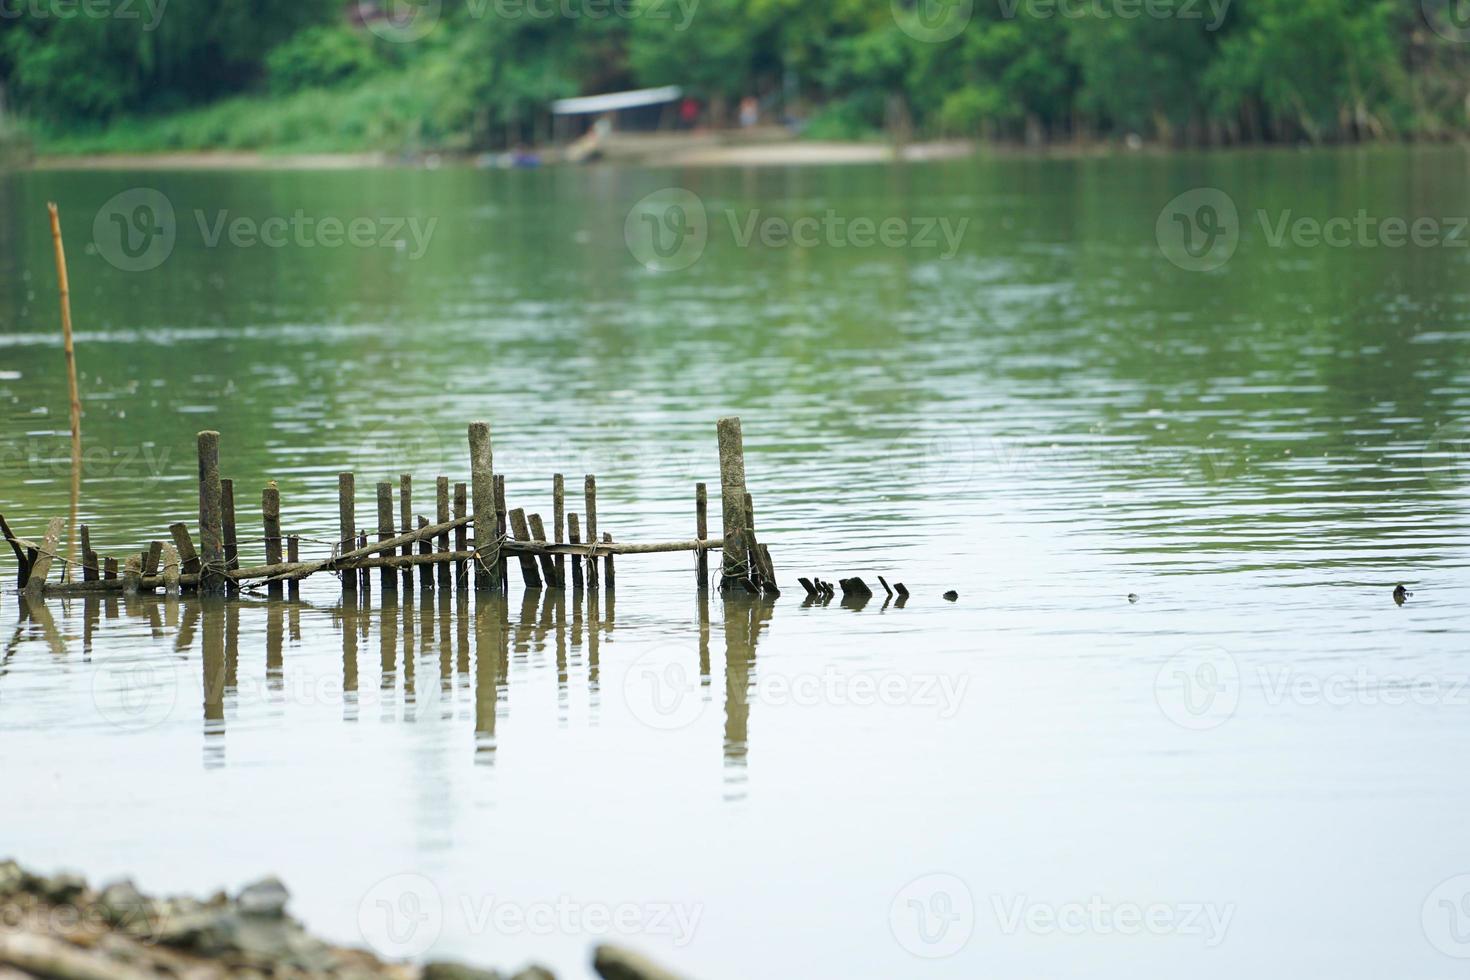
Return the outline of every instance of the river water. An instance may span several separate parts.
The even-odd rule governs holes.
[[[552,474],[564,473],[576,512],[584,474],[597,474],[599,526],[625,542],[693,537],[693,483],[708,481],[718,524],[716,418],[742,416],[749,489],[785,593],[770,603],[699,594],[689,554],[619,558],[615,590],[525,593],[514,561],[506,600],[417,588],[345,598],[333,578],[307,581],[298,601],[52,600],[28,615],[11,594],[0,607],[0,732],[5,748],[0,850],[41,868],[134,876],[145,889],[205,892],[278,872],[313,930],[404,958],[458,957],[508,968],[533,959],[580,978],[599,938],[628,943],[690,976],[994,977],[1277,974],[1445,976],[1470,949],[1470,849],[1460,821],[1470,789],[1456,762],[1469,749],[1470,341],[1470,155],[1458,148],[1418,148],[780,169],[280,172],[37,172],[0,176],[0,510],[23,537],[70,508],[67,402],[45,201],[60,203],[69,255],[87,452],[79,509],[99,553],[124,558],[196,515],[194,433],[220,430],[224,473],[236,482],[245,561],[261,558],[258,488],[278,483],[286,528],[315,556],[337,532],[336,473],[357,473],[359,524],[373,526],[372,484],[413,473],[418,511],[432,518],[433,478],[467,479],[466,422],[488,420],[511,505],[550,516]],[[796,575],[864,576],[881,595],[865,605],[805,603]],[[902,608],[882,598],[878,574],[912,591]]]

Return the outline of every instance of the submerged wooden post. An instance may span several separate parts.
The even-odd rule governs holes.
[[[415,530],[412,509],[412,478],[410,474],[405,473],[400,475],[400,495],[399,504],[401,521],[400,534],[408,534]],[[405,565],[402,572],[404,590],[411,589],[413,582],[413,567]],[[405,557],[412,556],[414,549],[412,544],[404,544],[401,548],[401,554]]]
[[[37,551],[25,589],[26,593],[33,596],[42,594],[47,576],[52,563],[57,554],[63,529],[66,523],[65,518],[52,518],[49,523],[41,546]]]
[[[561,588],[561,583],[555,563],[551,555],[540,555],[539,559],[542,573],[549,588]],[[545,542],[546,538],[544,525],[541,516],[533,513],[527,516],[532,541]]]
[[[116,558],[109,557],[104,560],[104,580],[112,581],[118,579],[119,575],[119,566]]]
[[[392,483],[380,481],[377,485],[377,510],[378,538],[379,542],[391,540],[393,536],[392,497]],[[381,585],[384,592],[396,591],[396,578],[392,567],[384,566],[380,569]]]
[[[493,480],[494,490],[496,523],[495,528],[499,540],[506,540],[509,535],[508,514],[507,509],[505,479],[504,475],[496,475]],[[508,589],[507,564],[507,553],[502,550],[499,554],[497,565],[502,591]]]
[[[605,587],[609,590],[614,589],[615,581],[614,558],[610,551],[605,557],[604,561],[605,565]],[[612,536],[609,532],[604,532],[602,538],[603,542],[607,544],[611,544],[613,540]]]
[[[696,486],[696,540],[701,541],[707,540],[708,534],[708,511],[707,488],[705,482],[698,482]],[[708,567],[708,549],[700,548],[697,553],[697,584],[700,589],[707,589],[709,584]]]
[[[717,420],[717,429],[720,469],[723,534],[722,588],[727,579],[748,577],[749,566],[744,529],[747,516],[745,506],[745,473],[742,435],[740,418],[731,416]]]
[[[123,586],[123,592],[125,596],[137,596],[141,590],[142,568],[142,560],[141,555],[127,559],[122,572]]]
[[[238,551],[238,533],[235,506],[233,481],[229,479],[221,479],[221,499],[223,527],[225,564],[228,570],[235,570],[239,568]],[[240,587],[231,579],[228,583],[228,593],[237,594]]]
[[[353,550],[356,533],[355,504],[355,475],[350,472],[339,473],[339,539],[336,550],[339,555]],[[343,589],[347,592],[356,592],[357,575],[349,570],[342,575]]]
[[[217,431],[208,430],[198,432],[199,513],[201,568],[199,591],[203,594],[225,594],[227,578],[224,544],[222,490],[219,472],[219,445],[220,435]]]
[[[434,570],[431,564],[425,562],[419,566],[419,584],[422,591],[428,591],[432,589],[434,584]],[[426,557],[431,555],[433,551],[433,543],[430,538],[425,537],[419,541],[419,553],[421,557]],[[417,526],[419,530],[430,526],[428,521],[420,515],[417,519]]]
[[[582,560],[580,556],[573,555],[571,559],[572,578],[573,590],[579,590],[583,589],[583,581]],[[574,512],[568,515],[568,542],[572,545],[580,544],[579,516]]]
[[[450,522],[450,489],[448,477],[441,476],[436,479],[436,523],[443,524]],[[437,582],[440,589],[451,588],[453,568],[447,560],[437,566]],[[446,532],[438,538],[438,550],[442,555],[450,551],[450,534]]]
[[[563,474],[557,472],[553,479],[553,523],[554,543],[561,544],[565,542],[565,487]],[[554,561],[556,572],[555,587],[560,588],[565,588],[565,567],[564,556],[557,555]]]
[[[163,542],[155,540],[151,542],[143,563],[143,576],[151,578],[157,576],[160,570],[164,546]]]
[[[470,448],[471,482],[473,505],[475,568],[476,587],[481,590],[500,589],[501,583],[498,560],[499,548],[495,538],[495,485],[490,430],[486,422],[474,422],[469,425],[468,432]]]
[[[90,532],[89,525],[83,523],[80,527],[81,551],[81,560],[83,567],[83,581],[94,581],[98,579],[98,572],[95,559],[90,546]]]
[[[598,539],[597,534],[596,485],[595,476],[589,474],[584,479],[586,536],[587,543],[594,546]],[[586,577],[588,589],[598,588],[598,574],[595,556],[589,558],[587,562]]]
[[[279,489],[272,480],[262,491],[262,511],[265,545],[265,559],[267,565],[279,565],[282,560],[282,547],[280,517],[281,509]],[[280,599],[283,593],[282,582],[270,582],[267,589],[271,599]]]
[[[525,585],[528,590],[539,589],[542,585],[535,558],[526,554],[520,554],[519,559]],[[530,541],[530,534],[527,521],[523,510],[518,508],[511,511],[509,515],[510,524],[516,540],[523,541]]]
[[[171,595],[177,595],[180,591],[180,579],[182,571],[182,559],[175,545],[169,544],[162,544],[160,558],[166,594]]]
[[[179,522],[171,525],[169,529],[177,552],[180,575],[199,575],[199,559],[187,527],[184,523]]]
[[[294,535],[287,538],[287,550],[286,561],[293,565],[299,563],[299,538]],[[288,594],[292,600],[298,599],[300,594],[300,580],[292,578],[288,584]]]
[[[467,515],[467,486],[463,483],[455,483],[453,516],[456,521],[464,519]],[[455,540],[454,549],[457,553],[464,554],[468,549],[468,529],[463,525],[455,529]],[[466,561],[457,559],[454,566],[454,573],[456,584],[461,588],[466,587]]]

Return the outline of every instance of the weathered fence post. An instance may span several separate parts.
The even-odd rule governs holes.
[[[427,561],[419,566],[419,583],[422,593],[432,590],[434,583],[433,579],[434,569]],[[431,555],[433,551],[433,542],[431,538],[425,537],[419,541],[419,554],[422,559]],[[417,529],[421,531],[429,525],[429,521],[420,515],[417,519]]]
[[[227,570],[235,570],[239,568],[238,553],[238,535],[235,506],[233,480],[221,479],[221,503],[223,516],[224,553]],[[227,582],[229,594],[236,594],[239,590],[238,584],[232,579]]]
[[[379,542],[391,540],[393,536],[392,497],[392,484],[386,481],[377,483],[377,508],[378,538]],[[385,565],[380,570],[380,583],[384,594],[396,591],[396,577],[392,568]]]
[[[572,582],[574,590],[581,590],[583,586],[583,577],[582,560],[580,556],[571,555]],[[574,546],[580,543],[580,537],[579,518],[577,513],[573,512],[568,515],[568,542]]]
[[[441,525],[450,522],[450,489],[448,477],[441,476],[436,479],[436,522]],[[451,588],[453,570],[451,564],[446,560],[442,560],[437,569],[437,585],[442,590]],[[441,559],[446,559],[450,548],[450,534],[446,532],[438,537],[438,550],[441,554]]]
[[[500,589],[499,545],[493,538],[495,531],[495,485],[490,430],[486,422],[475,422],[470,424],[468,431],[470,446],[474,533],[475,569],[476,588],[481,590]]]
[[[549,588],[561,588],[561,580],[555,564],[550,555],[540,555],[539,559],[542,573]],[[532,541],[546,543],[545,527],[539,514],[529,514],[527,517]]]
[[[599,580],[595,555],[595,545],[598,539],[597,531],[596,483],[595,476],[589,474],[584,479],[586,539],[591,548],[586,570],[586,582],[589,589],[597,589]]]
[[[556,473],[553,479],[553,523],[554,543],[561,544],[565,542],[564,531],[565,493],[564,476],[560,473]],[[565,567],[564,556],[556,555],[554,561],[556,571],[555,588],[565,588]]]
[[[339,473],[339,541],[336,550],[338,554],[344,554],[353,550],[356,533],[355,504],[355,475],[350,472]],[[341,574],[344,591],[356,593],[357,575],[355,571],[349,570]]]
[[[281,511],[280,492],[273,480],[262,490],[262,510],[265,550],[265,560],[267,565],[279,565],[282,561],[282,545],[280,515]],[[282,582],[271,582],[268,586],[268,593],[271,599],[281,599],[283,592]]]
[[[180,522],[170,525],[169,529],[178,554],[179,571],[180,575],[198,575],[200,570],[199,559],[192,540],[186,525]]]
[[[463,483],[456,483],[454,490],[453,518],[457,521],[463,520],[468,514],[467,486]],[[468,551],[468,528],[462,525],[455,529],[454,550],[461,554]],[[467,587],[466,576],[466,561],[457,559],[454,565],[454,576],[457,587],[463,589]]]
[[[399,502],[401,522],[400,534],[410,534],[415,530],[412,509],[412,478],[410,474],[405,473],[400,475],[400,498]],[[411,590],[413,583],[413,569],[411,565],[405,565],[402,570],[403,584],[405,591]],[[401,554],[405,557],[411,557],[414,552],[412,543],[401,545]],[[385,559],[392,555],[384,555]]]
[[[222,493],[219,471],[219,445],[220,435],[217,431],[207,430],[198,433],[199,511],[200,522],[201,572],[199,591],[203,594],[219,595],[226,591]]]
[[[541,588],[541,581],[535,558],[530,555],[522,553],[518,556],[526,589],[533,590]],[[520,541],[530,541],[530,534],[527,521],[523,510],[518,508],[509,512],[509,519],[515,538]]]
[[[509,536],[508,511],[506,501],[505,475],[498,474],[493,478],[495,505],[495,530],[498,540],[506,540]],[[508,553],[501,548],[497,564],[502,593],[508,593]]]
[[[605,557],[605,586],[609,591],[613,589],[615,584],[615,578],[614,559],[613,554],[609,551]],[[604,532],[602,536],[603,543],[611,544],[613,540],[612,535],[608,532]]]
[[[81,560],[83,565],[83,581],[94,581],[98,579],[97,563],[90,546],[90,532],[89,525],[83,523],[80,527]]]
[[[744,533],[747,514],[745,502],[745,473],[742,436],[740,419],[734,416],[719,419],[717,423],[720,469],[723,535],[722,588],[726,579],[749,577],[749,564]]]
[[[287,538],[287,548],[286,561],[291,564],[296,564],[300,562],[299,547],[299,538],[294,535]],[[288,594],[293,601],[299,599],[300,591],[300,579],[292,578],[288,584]]]
[[[708,516],[707,485],[700,481],[696,486],[696,540],[702,542],[708,539]],[[709,582],[708,567],[708,551],[705,547],[697,550],[697,583],[699,588],[707,590]]]
[[[66,523],[65,519],[57,517],[49,522],[42,544],[36,554],[25,589],[27,595],[38,596],[43,593],[45,583],[51,564],[56,556],[63,529]]]

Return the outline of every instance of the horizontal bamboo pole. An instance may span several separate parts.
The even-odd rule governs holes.
[[[404,538],[415,540],[436,536],[443,527],[456,528],[470,521],[452,521],[447,525],[432,525],[402,538],[378,542],[349,553],[336,560],[256,566],[227,570],[226,576],[234,582],[300,579],[321,571],[352,571],[377,568],[393,569],[475,560],[475,551],[436,552],[406,556],[374,557],[375,553],[400,549]],[[599,542],[595,546],[583,544],[557,544],[529,541],[506,541],[502,547],[507,552],[534,556],[545,555],[595,556],[653,554],[722,549],[722,539],[644,543]],[[122,592],[122,579],[47,585],[46,595],[65,595]],[[143,576],[140,584],[144,591],[165,587],[165,576]],[[181,574],[178,583],[184,587],[198,586],[198,574]]]

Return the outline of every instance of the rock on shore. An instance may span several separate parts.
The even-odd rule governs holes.
[[[69,874],[46,876],[30,873],[11,860],[0,863],[0,980],[156,980],[162,976],[184,980],[237,980],[267,978],[298,980],[556,980],[551,972],[534,965],[512,975],[445,962],[416,965],[385,963],[367,951],[335,946],[309,935],[302,925],[285,912],[290,893],[277,878],[264,878],[231,897],[221,893],[205,900],[183,897],[147,897],[126,879],[94,890],[81,876]],[[594,965],[606,980],[669,980],[671,975],[631,952],[604,945],[595,952]]]

